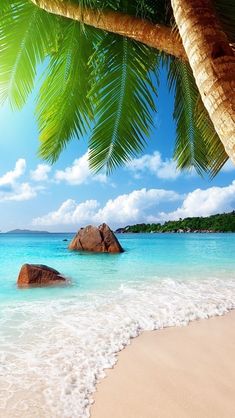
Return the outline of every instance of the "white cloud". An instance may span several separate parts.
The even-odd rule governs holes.
[[[114,199],[110,199],[102,208],[97,200],[89,200],[77,204],[74,200],[68,199],[60,206],[58,210],[51,212],[46,215],[33,220],[33,225],[76,225],[78,226],[84,223],[95,223],[107,222],[112,226],[120,224],[122,225],[133,222],[143,222],[148,220],[148,209],[155,210],[160,203],[178,200],[182,197],[176,193],[177,192],[158,189],[143,189],[134,191],[129,194],[121,195]]]
[[[0,177],[0,202],[9,201],[22,201],[31,199],[37,196],[37,192],[38,188],[33,188],[29,183],[25,182],[21,183],[17,180],[25,173],[26,165],[26,161],[23,159],[18,159],[15,165],[14,169],[6,173]]]
[[[48,180],[48,174],[49,174],[51,170],[51,166],[50,166],[47,164],[38,164],[36,169],[31,171],[30,173],[31,177],[31,179],[37,182],[44,181]]]
[[[13,189],[11,193],[6,193],[2,195],[0,194],[0,201],[22,201],[29,200],[37,196],[37,191],[38,189],[31,187],[29,183],[24,183],[16,185]]]
[[[107,178],[105,174],[100,174],[94,175],[89,167],[88,158],[88,151],[83,156],[78,159],[74,160],[72,166],[64,169],[66,170],[57,170],[54,177],[57,182],[63,181],[70,185],[78,185],[90,182],[91,181],[97,181],[103,183],[107,182]]]
[[[164,220],[175,220],[181,218],[197,216],[209,216],[213,214],[224,212],[228,212],[234,210],[235,206],[235,179],[229,186],[225,187],[212,187],[204,190],[200,189],[197,189],[192,192],[188,193],[183,202],[182,206],[178,208],[174,211],[167,213],[163,212],[159,214],[159,219]]]
[[[148,210],[155,211],[160,203],[179,200],[181,197],[177,192],[161,189],[144,189],[134,191],[129,194],[120,195],[115,199],[110,199],[103,208],[99,209],[96,215],[96,218],[98,222],[118,223],[122,224],[148,221]]]
[[[168,220],[175,220],[180,218],[196,216],[207,216],[221,212],[228,212],[234,209],[235,205],[235,179],[229,186],[223,187],[212,187],[204,190],[197,189],[183,196],[171,190],[157,189],[146,189],[136,190],[128,194],[124,194],[110,200],[102,207],[97,200],[88,200],[81,203],[77,203],[72,199],[67,200],[56,210],[33,220],[34,225],[50,226],[55,225],[74,225],[78,227],[88,223],[97,224],[103,222],[107,222],[113,227],[142,222],[162,222]],[[168,212],[159,212],[159,205],[163,203],[175,202],[183,200],[182,204],[176,210]]]
[[[172,180],[176,179],[180,174],[180,170],[177,170],[175,161],[171,159],[162,160],[161,154],[157,150],[152,154],[146,154],[139,158],[132,160],[126,167],[134,173],[135,177],[139,177],[141,173],[149,172],[150,173],[161,179],[165,179]]]
[[[26,166],[26,161],[23,159],[18,159],[15,165],[15,168],[12,170],[6,173],[2,176],[0,178],[0,187],[3,186],[12,185],[15,181],[16,180],[24,174]]]
[[[44,216],[36,218],[32,221],[33,225],[57,225],[80,224],[83,222],[87,222],[93,219],[96,209],[100,206],[96,200],[88,200],[79,204],[77,204],[73,199],[68,199],[60,206],[58,210],[51,212]]]

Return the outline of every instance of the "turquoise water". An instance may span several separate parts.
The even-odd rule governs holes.
[[[118,237],[125,251],[122,255],[80,253],[72,252],[67,249],[69,241],[72,239],[73,234],[12,235],[0,234],[0,263],[1,267],[0,288],[0,302],[38,300],[68,297],[74,295],[79,296],[87,291],[114,289],[127,282],[143,282],[153,278],[158,279],[170,277],[176,279],[184,279],[189,280],[193,277],[221,277],[225,280],[234,277],[235,265],[235,234],[123,234]],[[71,287],[22,290],[17,289],[16,282],[20,268],[23,263],[35,263],[48,265],[58,270],[71,280]],[[68,242],[63,242],[66,238]]]
[[[126,252],[118,255],[81,253],[72,252],[67,249],[72,234],[8,235],[0,234],[0,263],[1,267],[0,286],[0,417],[45,418],[87,418],[97,380],[103,377],[105,369],[113,366],[116,360],[116,353],[144,330],[157,329],[168,326],[182,326],[192,320],[223,314],[235,307],[235,234],[125,234],[117,236]],[[58,270],[70,280],[69,286],[26,289],[17,289],[16,282],[20,268],[23,263],[46,264]]]

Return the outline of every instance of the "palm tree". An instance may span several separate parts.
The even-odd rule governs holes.
[[[187,56],[203,102],[209,114],[215,128],[224,146],[227,153],[235,164],[235,57],[233,49],[225,32],[224,32],[213,7],[212,0],[172,0],[172,4],[175,20],[180,33]],[[233,14],[234,23],[235,4],[233,1],[234,10],[229,9]],[[225,7],[232,5],[232,1],[224,4]],[[231,41],[234,41],[233,35]]]
[[[154,5],[151,0],[78,0],[71,3],[66,0],[1,0],[0,19],[0,101],[8,99],[14,108],[21,108],[33,88],[38,64],[46,61],[46,68],[36,106],[36,112],[40,133],[40,155],[51,162],[55,161],[70,139],[75,136],[79,138],[89,131],[89,155],[91,168],[98,170],[105,166],[108,171],[125,162],[142,151],[153,124],[160,67],[165,66],[168,72],[169,88],[173,90],[175,95],[174,117],[176,121],[177,131],[174,156],[180,169],[194,167],[199,173],[208,172],[214,176],[230,156],[235,162],[235,150],[234,97],[231,93],[234,86],[235,60],[233,50],[235,34],[235,6],[233,0],[214,0],[213,4],[208,0],[171,0],[157,0]]]

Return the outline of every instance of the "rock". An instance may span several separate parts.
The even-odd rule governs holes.
[[[58,271],[54,269],[44,265],[28,264],[24,264],[21,268],[18,278],[17,283],[18,287],[42,286],[54,285],[66,283],[66,279],[60,275]]]
[[[82,251],[101,252],[116,253],[120,253],[124,251],[119,242],[112,231],[107,224],[104,223],[98,227],[95,227],[91,225],[86,226],[85,228],[81,228],[76,235],[69,245],[69,249],[73,250]]]
[[[115,253],[123,252],[123,250],[119,242],[113,232],[109,227],[107,224],[103,223],[103,224],[99,226],[99,231],[103,239],[103,242],[108,252]]]

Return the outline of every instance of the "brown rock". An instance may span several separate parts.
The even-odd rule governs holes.
[[[106,223],[104,223],[97,228],[91,225],[86,226],[85,228],[81,228],[76,235],[69,245],[69,249],[73,250],[82,251],[100,252],[119,253],[124,252],[121,246],[113,232]]]
[[[58,271],[54,269],[44,265],[28,264],[24,264],[21,269],[18,278],[17,283],[18,287],[42,286],[62,284],[66,282],[66,279],[60,275]]]

